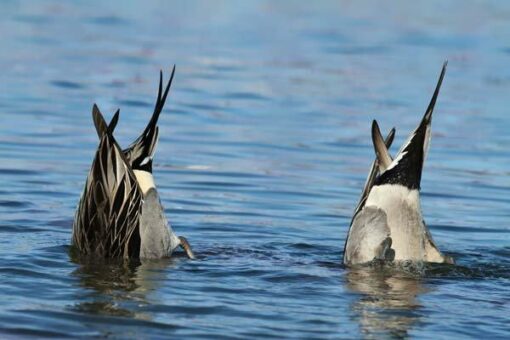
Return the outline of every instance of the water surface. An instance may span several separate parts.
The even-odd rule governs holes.
[[[431,1],[418,5],[402,1],[391,6],[367,2],[323,2],[315,6],[292,2],[140,2],[33,2],[5,1],[0,3],[0,226],[0,334],[5,336],[245,338],[470,337],[501,338],[510,336],[510,144],[508,104],[510,89],[510,5],[503,2]],[[122,112],[115,136],[125,146],[140,133],[150,116],[156,95],[159,68],[168,73],[175,62],[177,71],[170,98],[160,121],[160,140],[153,169],[166,212],[175,230],[189,239],[199,259],[191,262],[182,256],[134,265],[114,263],[92,263],[69,253],[73,214],[98,142],[89,113],[95,101],[109,118],[119,106]],[[392,268],[348,270],[340,264],[349,221],[374,155],[370,140],[370,122],[376,117],[384,131],[398,127],[394,152],[423,115],[445,58],[450,63],[434,116],[432,144],[422,180],[422,204],[425,218],[439,247],[457,259],[457,266],[426,266],[403,271]]]

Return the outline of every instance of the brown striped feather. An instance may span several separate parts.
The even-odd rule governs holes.
[[[138,186],[136,178],[120,148],[111,134],[107,131],[102,136],[86,182],[85,188],[79,203],[73,226],[72,244],[82,253],[107,258],[119,258],[138,257],[140,249],[140,238],[139,229],[142,201],[142,194]]]

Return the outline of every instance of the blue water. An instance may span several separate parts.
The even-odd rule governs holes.
[[[158,1],[124,2],[1,1],[0,13],[0,336],[72,337],[185,338],[501,338],[510,337],[510,106],[510,6],[509,2],[446,1],[374,3],[370,2],[235,2]],[[175,62],[177,71],[168,105],[160,119],[160,140],[153,169],[166,212],[175,230],[189,239],[199,259],[191,261],[182,256],[130,266],[90,263],[69,254],[73,214],[98,142],[91,119],[91,106],[96,101],[108,118],[119,106],[122,112],[115,136],[125,146],[139,134],[150,117],[157,91],[158,72],[162,68],[167,75]],[[370,122],[376,117],[384,131],[397,126],[394,153],[424,113],[444,59],[450,62],[434,116],[432,142],[422,181],[422,204],[425,218],[440,248],[457,259],[457,266],[427,266],[410,270],[378,269],[348,270],[340,264],[349,222],[374,155],[370,138]]]

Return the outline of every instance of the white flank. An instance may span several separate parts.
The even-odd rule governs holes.
[[[138,183],[141,189],[143,194],[147,193],[149,189],[154,188],[155,188],[154,178],[153,178],[152,174],[146,171],[139,170],[135,170],[133,171],[136,177]]]

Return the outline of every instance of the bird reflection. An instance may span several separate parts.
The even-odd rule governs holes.
[[[410,329],[420,321],[421,314],[420,310],[421,306],[418,300],[418,296],[428,291],[421,283],[421,275],[399,269],[391,268],[360,267],[351,270],[346,274],[347,288],[361,295],[357,301],[353,303],[352,308],[359,324],[362,335],[368,338],[407,337]]]
[[[71,253],[71,260],[79,266],[72,274],[79,279],[79,285],[86,289],[80,290],[83,295],[79,298],[80,302],[73,307],[74,310],[87,314],[131,317],[142,320],[150,320],[151,316],[144,311],[144,306],[150,305],[147,295],[152,291],[157,290],[160,284],[166,280],[167,269],[173,265],[173,259],[164,259],[145,261],[105,260],[86,258]]]

